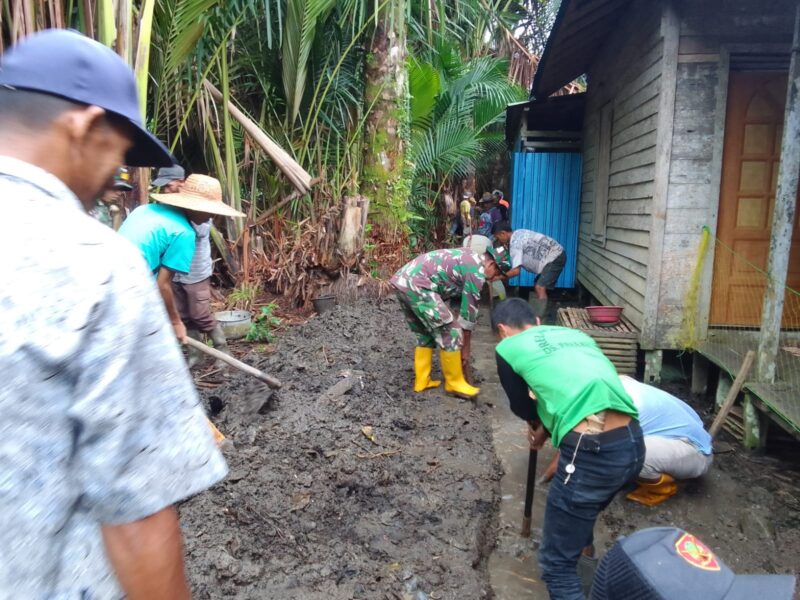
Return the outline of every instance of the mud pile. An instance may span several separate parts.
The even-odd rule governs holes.
[[[235,446],[225,451],[231,473],[223,483],[181,505],[180,514],[185,536],[188,574],[195,598],[324,599],[365,598],[414,599],[474,599],[491,596],[485,562],[494,540],[496,506],[499,492],[499,465],[494,455],[486,407],[446,397],[440,389],[416,395],[411,390],[413,340],[393,299],[380,303],[362,302],[313,319],[282,336],[271,355],[252,350],[245,360],[282,380],[283,388],[270,398],[270,390],[245,375],[231,374],[224,386],[200,391],[215,423]]]

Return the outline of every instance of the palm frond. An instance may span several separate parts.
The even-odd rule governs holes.
[[[335,4],[335,0],[287,0],[287,15],[285,24],[282,51],[282,67],[284,91],[289,109],[288,123],[294,123],[299,113],[307,78],[309,58],[319,22],[328,14]]]

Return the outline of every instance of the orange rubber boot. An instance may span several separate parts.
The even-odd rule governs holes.
[[[626,498],[633,501],[649,506],[654,506],[660,504],[677,493],[677,485],[674,478],[666,474],[661,474],[660,478],[655,481],[650,481],[639,479],[637,489],[627,494]]]

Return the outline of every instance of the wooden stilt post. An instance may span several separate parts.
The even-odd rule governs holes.
[[[768,259],[768,280],[764,297],[756,376],[760,381],[774,382],[776,373],[776,362],[779,345],[779,337],[783,313],[785,289],[795,216],[800,166],[800,56],[800,4],[796,11],[787,90],[787,96],[781,147],[781,153]]]

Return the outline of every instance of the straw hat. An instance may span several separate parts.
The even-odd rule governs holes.
[[[220,183],[217,179],[205,175],[193,174],[186,179],[179,192],[171,193],[151,194],[152,198],[160,203],[205,213],[234,217],[245,217],[246,215],[225,204],[222,199],[222,191]]]

